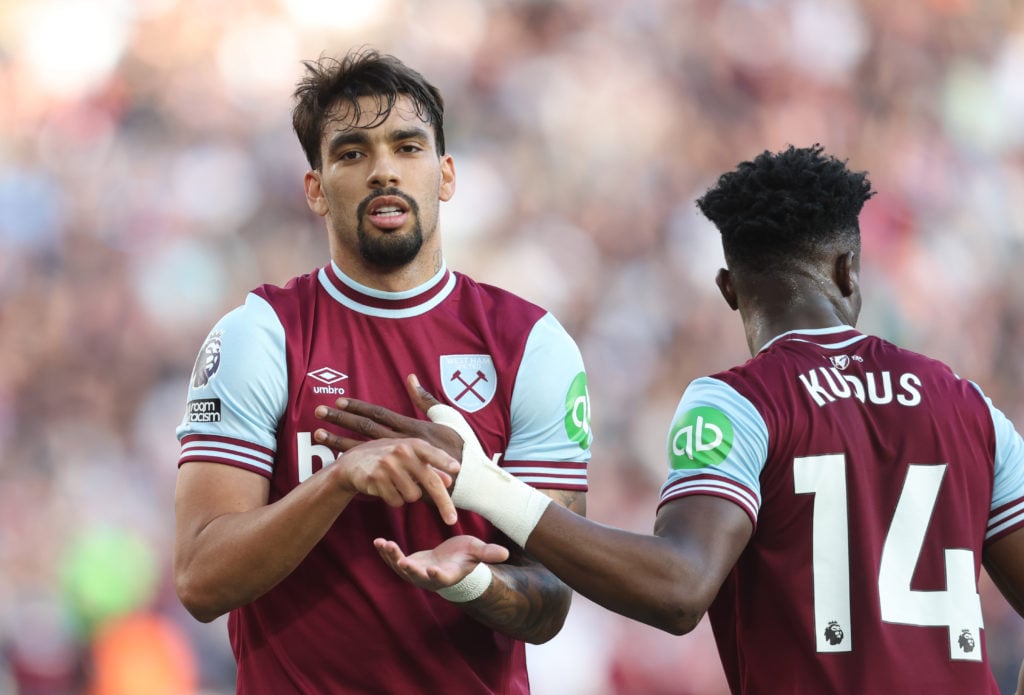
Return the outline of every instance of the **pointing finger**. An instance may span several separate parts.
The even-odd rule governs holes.
[[[411,399],[416,406],[424,413],[432,406],[440,403],[440,401],[420,385],[418,378],[414,373],[407,376],[406,387]]]

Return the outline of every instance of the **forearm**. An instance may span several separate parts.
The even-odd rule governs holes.
[[[699,556],[686,554],[676,544],[664,538],[617,529],[580,518],[551,504],[527,541],[527,549],[531,555],[580,594],[614,612],[674,634],[683,634],[692,630],[700,620],[717,591],[715,579],[702,574]]]
[[[661,539],[635,534],[594,523],[548,499],[491,462],[461,415],[447,406],[435,405],[427,413],[432,419],[455,429],[464,440],[463,463],[452,497],[456,505],[481,514],[573,589],[613,611],[672,632],[682,632],[690,630],[703,613],[701,601],[694,602],[692,610],[678,609],[665,599],[674,591],[689,586],[684,563],[673,561],[675,555]],[[681,625],[677,616],[681,612],[685,615]]]
[[[491,584],[480,597],[462,605],[467,613],[482,623],[506,635],[534,644],[540,644],[553,638],[562,628],[571,603],[572,590],[542,566],[519,553],[519,557],[502,564],[490,566],[493,573]]]
[[[484,624],[502,633],[530,643],[539,644],[550,640],[561,630],[571,604],[572,589],[556,577],[551,572],[517,546],[508,547],[510,555],[504,563],[488,565],[492,574],[491,582],[483,594],[465,606],[468,613]],[[582,517],[586,515],[586,493],[576,490],[543,489],[538,492],[551,498],[556,503],[551,506],[561,506]]]
[[[577,592],[612,610],[677,635],[692,630],[706,611],[752,534],[753,525],[741,507],[712,496],[692,496],[665,506],[659,512],[655,535],[642,535],[594,523],[555,504],[496,465],[484,452],[462,415],[450,407],[436,403],[429,408],[428,417],[455,430],[463,440],[462,467],[451,497],[456,506],[481,514]]]
[[[271,504],[220,514],[196,528],[180,530],[175,548],[175,576],[177,591],[184,606],[199,620],[209,621],[232,609],[250,602],[268,591],[293,571],[323,537],[354,495],[340,489],[331,479],[332,465],[316,474],[283,498]]]

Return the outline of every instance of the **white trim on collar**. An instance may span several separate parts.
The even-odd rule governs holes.
[[[455,286],[457,279],[454,273],[448,273],[446,263],[442,262],[441,269],[431,279],[412,289],[399,292],[389,292],[368,287],[345,275],[332,260],[331,265],[338,280],[354,291],[375,299],[389,301],[404,301],[424,293],[433,288],[448,274],[448,279],[443,288],[423,303],[402,308],[392,309],[371,306],[358,301],[340,292],[327,275],[326,268],[321,268],[318,274],[318,279],[321,285],[330,296],[344,306],[357,312],[374,317],[398,319],[421,315],[434,308],[450,295]]]
[[[759,354],[773,344],[789,336],[797,334],[821,336],[851,331],[856,330],[853,326],[846,325],[828,327],[811,329],[796,329],[785,332],[773,338],[763,345],[758,351]],[[868,337],[863,334],[859,334],[847,340],[832,344],[822,344],[822,347],[834,349],[842,348]]]

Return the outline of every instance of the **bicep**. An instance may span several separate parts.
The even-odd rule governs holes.
[[[654,535],[669,542],[677,555],[692,572],[694,581],[703,597],[702,603],[709,605],[751,539],[754,530],[753,523],[742,507],[726,499],[709,495],[689,495],[668,502],[659,509],[655,522]]]
[[[270,483],[268,478],[240,468],[211,462],[190,462],[180,465],[175,492],[176,535],[179,543],[195,539],[210,522],[223,515],[246,512],[268,503]]]

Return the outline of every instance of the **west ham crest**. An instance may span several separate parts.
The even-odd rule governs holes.
[[[440,372],[445,395],[452,404],[467,412],[476,412],[488,404],[492,399],[496,391],[497,376],[491,355],[441,355],[440,360]]]

